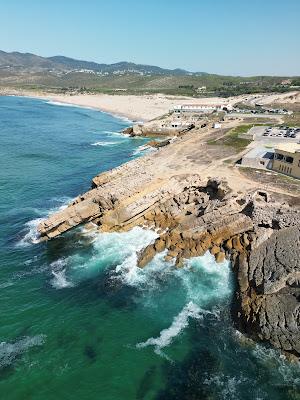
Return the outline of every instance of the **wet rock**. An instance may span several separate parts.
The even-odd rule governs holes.
[[[123,134],[128,135],[132,135],[133,133],[133,127],[131,126],[126,128],[122,131]]]
[[[138,257],[138,266],[141,268],[145,267],[154,257],[156,253],[156,251],[154,245],[149,245],[142,251]]]
[[[165,241],[162,239],[160,238],[156,240],[154,245],[155,247],[156,252],[161,252],[165,249],[166,245]]]
[[[218,252],[215,256],[216,262],[218,263],[222,263],[225,259],[225,253],[223,252]]]
[[[220,253],[220,247],[214,245],[211,249],[210,251],[212,255],[218,255],[216,254]]]
[[[168,139],[160,141],[155,140],[148,142],[147,145],[155,148],[158,148],[166,146],[170,144],[170,140]]]
[[[184,265],[184,261],[182,257],[177,256],[176,260],[175,265],[177,268],[182,268]]]

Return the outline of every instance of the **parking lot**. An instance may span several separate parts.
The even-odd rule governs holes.
[[[296,142],[296,143],[300,142],[300,128],[291,128],[287,126],[272,127],[264,126],[260,126],[258,127],[254,127],[249,130],[247,135],[253,135],[253,140],[257,141],[268,142],[266,143],[279,141],[282,142]]]

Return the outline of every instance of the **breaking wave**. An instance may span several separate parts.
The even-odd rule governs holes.
[[[39,223],[43,221],[43,219],[51,215],[60,210],[62,210],[67,207],[68,203],[73,199],[69,197],[64,196],[62,197],[55,197],[50,201],[59,204],[48,210],[38,209],[34,209],[34,212],[40,215],[40,217],[27,221],[24,225],[24,229],[26,232],[22,238],[17,242],[16,247],[26,247],[38,243],[39,237],[38,230],[37,232],[37,227]]]
[[[91,146],[109,146],[118,144],[118,142],[111,142],[97,141],[99,142],[92,143]]]
[[[125,138],[130,136],[127,134],[125,134],[121,132],[115,131],[111,131],[107,130],[102,133],[104,133],[110,136],[118,136],[120,138]]]
[[[59,106],[67,107],[78,108],[84,109],[95,110],[94,108],[87,106],[80,105],[76,104],[69,103],[56,101],[52,100],[49,100],[45,101],[45,103],[50,105]]]
[[[67,259],[63,258],[56,261],[50,264],[51,273],[53,277],[50,283],[55,289],[61,289],[69,287],[73,287],[74,285],[72,282],[67,279],[66,275],[66,271]]]
[[[54,288],[59,289],[61,289],[69,287],[73,287],[74,285],[72,282],[68,281],[65,274],[66,270],[64,269],[58,272],[52,271],[53,279],[51,280],[51,284]]]
[[[24,236],[17,244],[18,247],[25,247],[38,243],[39,235],[37,230],[37,226],[38,226],[41,221],[42,223],[43,218],[36,218],[25,223],[25,230],[27,230],[27,232]]]
[[[150,146],[146,144],[147,145],[143,145],[138,147],[132,152],[132,156],[136,156],[140,154],[144,154],[152,152],[157,150],[155,148]]]
[[[140,281],[146,279],[138,272],[141,271],[137,266],[137,253],[154,240],[157,236],[156,232],[136,227],[130,231],[125,233],[112,232],[114,233],[102,233],[81,229],[81,236],[90,247],[88,254],[83,255],[79,252],[67,257],[58,259],[49,265],[52,277],[50,283],[54,288],[59,289],[75,286],[82,281],[93,278],[107,269],[111,269],[112,275],[112,279],[117,279],[128,285],[137,285]]]
[[[126,284],[134,283],[138,277],[138,270],[140,270],[137,266],[137,253],[157,238],[156,232],[138,227],[136,227],[125,233],[112,232],[114,233],[98,233],[92,234],[92,243],[94,251],[95,251],[93,257],[79,268],[81,272],[90,273],[95,270],[103,269],[104,266],[115,266],[115,277],[122,280]]]

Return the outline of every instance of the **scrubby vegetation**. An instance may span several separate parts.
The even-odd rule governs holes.
[[[163,93],[167,95],[184,95],[196,97],[200,97],[219,96],[226,97],[243,94],[248,94],[266,92],[286,92],[290,90],[289,86],[285,86],[281,85],[282,77],[253,77],[249,78],[225,76],[211,74],[197,75],[143,75],[131,73],[123,74],[113,74],[102,76],[87,73],[73,72],[57,75],[53,73],[31,73],[28,75],[24,74],[2,77],[0,72],[0,81],[2,86],[24,89],[31,89],[42,90],[49,89],[59,92],[74,91],[80,91],[80,93],[91,93],[128,94]]]

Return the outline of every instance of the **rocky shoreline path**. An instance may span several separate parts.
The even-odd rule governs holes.
[[[237,169],[222,161],[235,154],[234,149],[209,145],[210,129],[193,131],[152,153],[97,176],[92,180],[92,189],[76,198],[67,208],[54,214],[40,224],[38,228],[41,240],[51,239],[81,224],[92,222],[102,231],[126,231],[138,225],[157,229],[159,236],[154,242],[141,251],[138,258],[138,266],[144,269],[157,252],[166,251],[166,260],[174,260],[174,267],[181,268],[185,259],[202,255],[209,250],[215,257],[217,262],[221,262],[226,258],[231,260],[236,279],[236,290],[232,308],[232,314],[237,327],[253,339],[266,341],[296,357],[300,356],[300,209],[295,204],[291,207],[285,196],[273,187],[262,187],[256,182],[241,175]]]

